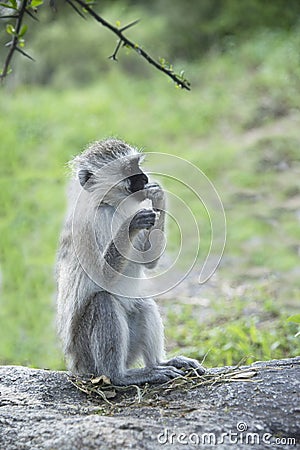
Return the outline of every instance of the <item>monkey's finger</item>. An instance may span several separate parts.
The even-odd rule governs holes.
[[[136,221],[137,223],[142,222],[140,223],[144,222],[146,223],[148,222],[150,223],[155,221],[156,215],[154,211],[151,215],[144,216],[138,217],[136,217]]]
[[[137,217],[143,217],[152,216],[154,214],[152,209],[144,209],[139,211],[138,211],[136,215],[134,216]]]
[[[163,373],[165,375],[166,375],[171,378],[175,378],[179,376],[183,376],[184,375],[184,371],[172,366],[159,366],[157,369]]]
[[[142,210],[136,214],[132,220],[131,225],[133,227],[142,229],[143,228],[149,228],[154,225],[156,218],[156,213],[151,210]]]
[[[155,223],[155,213],[154,215],[149,217],[145,217],[135,218],[132,222],[137,225],[149,224],[150,225]]]
[[[155,214],[152,209],[144,209],[139,211],[135,214],[135,215],[133,219],[136,219],[144,217],[152,217],[154,216],[155,218]]]
[[[160,185],[158,183],[154,182],[151,182],[145,185],[145,189],[153,189],[153,188],[157,189],[161,189]]]
[[[195,365],[191,364],[184,367],[185,371],[190,371],[192,369],[199,375],[203,375],[206,371],[206,370],[202,365],[198,363],[199,364]]]
[[[205,373],[205,369],[203,367],[197,360],[189,358],[183,356],[179,356],[173,358],[165,363],[164,364],[173,366],[179,369],[189,370],[190,369],[195,369],[200,376],[204,373]]]

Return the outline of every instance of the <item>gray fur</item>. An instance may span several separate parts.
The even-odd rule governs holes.
[[[194,368],[202,374],[203,370],[197,361],[182,357],[177,357],[165,363],[163,324],[156,304],[153,299],[141,297],[139,279],[143,278],[144,267],[151,268],[157,264],[160,247],[159,239],[150,250],[149,232],[155,230],[164,231],[165,213],[165,199],[163,190],[155,183],[150,183],[136,193],[132,202],[132,214],[126,217],[122,213],[115,214],[122,201],[130,196],[128,177],[142,172],[138,165],[141,157],[137,150],[118,140],[110,139],[92,144],[89,148],[72,160],[71,165],[74,175],[71,186],[68,212],[61,236],[57,262],[57,283],[58,287],[57,310],[57,318],[58,330],[69,369],[74,373],[81,375],[107,375],[113,383],[121,385],[149,383],[161,383],[183,374],[182,369]],[[136,262],[131,257],[134,253],[134,249],[138,249],[142,255],[153,251],[153,258]],[[130,369],[139,356],[143,358],[145,367],[138,369]],[[144,199],[151,199],[153,209],[143,209],[140,205]],[[134,295],[126,296],[114,293],[116,288],[123,293],[127,291],[129,283]],[[76,202],[80,194],[80,208]],[[136,277],[129,281],[124,276]],[[117,179],[121,173],[121,180]]]

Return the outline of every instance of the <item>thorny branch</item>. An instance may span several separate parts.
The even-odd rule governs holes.
[[[181,76],[174,73],[173,69],[162,64],[153,59],[149,54],[138,45],[127,38],[124,34],[124,30],[131,26],[135,24],[133,23],[127,26],[122,29],[117,28],[105,20],[94,11],[85,1],[81,0],[72,0],[72,3],[76,3],[85,9],[88,13],[91,16],[98,22],[109,29],[118,36],[120,40],[114,53],[111,57],[112,59],[116,59],[116,55],[122,43],[126,46],[132,49],[145,59],[152,65],[157,69],[163,72],[168,76],[180,87],[185,89],[190,90],[190,83],[186,79]]]
[[[5,60],[3,69],[0,75],[0,79],[4,79],[7,75],[9,71],[9,66],[15,51],[18,51],[28,58],[33,59],[28,55],[18,46],[19,42],[19,36],[27,6],[28,0],[22,0],[19,8],[18,13],[11,16],[16,19],[16,23],[13,36],[11,41],[7,44],[9,47],[9,51]]]
[[[110,57],[110,59],[117,60],[117,55],[121,47],[125,47],[133,49],[136,53],[147,61],[157,69],[163,72],[175,82],[177,86],[190,91],[190,82],[180,74],[176,74],[171,66],[166,64],[164,60],[160,62],[155,60],[143,49],[138,45],[130,40],[124,35],[124,31],[136,24],[139,21],[137,20],[121,28],[112,25],[95,12],[91,6],[91,2],[87,2],[83,0],[65,0],[80,16],[85,18],[85,14],[87,14],[95,19],[99,23],[118,36],[119,40],[114,52]],[[22,0],[18,7],[9,17],[16,20],[11,42],[8,43],[9,51],[5,60],[4,63],[3,69],[0,75],[0,79],[4,79],[10,71],[10,64],[13,56],[16,51],[21,53],[28,58],[33,59],[19,47],[19,43],[23,20],[26,13],[33,18],[37,18],[30,12],[31,4],[30,0]],[[7,15],[0,15],[0,19],[8,18]],[[7,8],[9,8],[9,2],[7,2]]]

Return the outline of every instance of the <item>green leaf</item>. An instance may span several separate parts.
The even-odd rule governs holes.
[[[296,314],[291,316],[286,320],[289,322],[300,323],[300,314]]]
[[[35,8],[36,8],[41,5],[43,4],[43,0],[31,0],[30,7]]]
[[[159,58],[159,62],[164,69],[166,66],[166,62],[165,58],[161,57]]]
[[[9,24],[7,24],[6,28],[6,32],[11,35],[14,35],[15,33],[15,29],[13,25]]]
[[[25,36],[24,35],[27,31],[28,27],[27,25],[23,25],[19,33],[19,37]]]
[[[1,6],[7,7],[6,8],[18,10],[18,7],[17,0],[9,0],[8,3],[3,3],[2,1]]]
[[[12,70],[10,67],[7,72],[7,74],[8,76],[11,72],[12,74]],[[4,72],[2,69],[0,72],[0,76],[2,76]]]

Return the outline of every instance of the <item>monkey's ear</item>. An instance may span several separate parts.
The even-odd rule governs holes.
[[[78,175],[79,181],[82,187],[85,187],[86,182],[89,180],[92,175],[93,174],[86,169],[81,169],[78,173]]]

